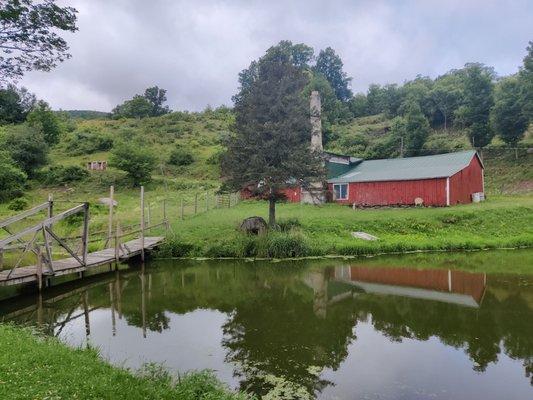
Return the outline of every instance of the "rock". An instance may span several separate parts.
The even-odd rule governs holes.
[[[378,238],[374,236],[364,232],[351,232],[352,237],[365,240],[373,241],[378,240]]]
[[[98,201],[99,204],[101,204],[109,206],[111,204],[111,200],[114,208],[115,207],[118,205],[118,202],[115,200],[110,199],[112,198],[99,198]]]
[[[261,217],[253,216],[255,217],[250,217],[243,220],[239,227],[240,230],[248,234],[259,235],[266,233],[267,229],[267,224],[265,220]]]

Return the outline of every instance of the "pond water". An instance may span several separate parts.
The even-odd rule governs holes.
[[[52,287],[40,297],[32,293],[0,301],[0,318],[23,324],[33,324],[73,346],[90,344],[99,348],[103,357],[118,365],[137,368],[146,362],[158,362],[175,372],[209,368],[232,387],[263,395],[277,385],[321,399],[533,399],[533,275],[515,272],[532,267],[533,251],[519,251],[446,255],[442,254],[343,260],[339,259],[284,262],[211,261],[207,262],[170,260],[158,261]],[[509,270],[513,273],[490,273],[494,270]]]

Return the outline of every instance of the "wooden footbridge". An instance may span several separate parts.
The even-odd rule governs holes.
[[[107,230],[93,233],[94,237],[107,232],[106,237],[91,240],[89,228],[90,222],[90,203],[84,202],[54,215],[54,202],[51,197],[44,203],[0,222],[0,229],[6,232],[8,236],[0,239],[0,263],[5,252],[16,251],[20,253],[14,265],[9,269],[0,270],[0,286],[37,282],[40,291],[50,278],[68,274],[79,273],[82,277],[85,271],[104,265],[116,263],[138,256],[144,261],[145,253],[159,245],[165,239],[160,236],[145,236],[146,232],[157,227],[169,228],[165,207],[163,203],[163,221],[157,224],[147,225],[145,219],[144,188],[141,186],[140,215],[140,223],[127,226],[123,234],[118,221],[114,221],[113,210],[115,203],[113,199],[114,191],[111,186],[109,202],[109,221]],[[54,225],[76,215],[82,215],[81,235],[72,237],[60,237],[54,229]],[[29,218],[33,218],[41,212],[46,212],[46,218],[16,231],[12,228],[15,223],[19,225]],[[91,252],[87,250],[90,242],[103,242],[103,249]],[[54,257],[54,249],[58,244],[63,258]],[[21,265],[30,257],[35,260],[28,265]],[[139,236],[127,241],[124,237]],[[73,245],[72,241],[77,241],[78,245]]]

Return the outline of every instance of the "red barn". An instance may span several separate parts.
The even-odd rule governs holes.
[[[328,180],[328,187],[333,196],[335,202],[359,206],[413,205],[418,202],[428,206],[445,206],[468,203],[477,198],[482,199],[484,190],[483,164],[475,151],[470,150],[453,153],[427,156],[378,160],[361,161],[353,166],[349,171]]]

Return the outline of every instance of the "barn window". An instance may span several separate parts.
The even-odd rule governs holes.
[[[346,200],[348,197],[348,184],[334,184],[333,186],[335,198],[337,200]]]

